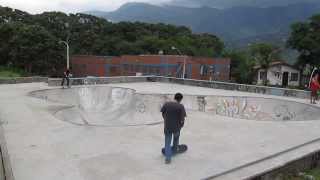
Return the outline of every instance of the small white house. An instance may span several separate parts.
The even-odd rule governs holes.
[[[268,85],[273,85],[286,87],[289,86],[299,86],[300,76],[300,71],[292,66],[284,62],[280,61],[276,61],[271,63],[267,73],[266,72],[264,68],[263,70],[260,66],[254,67],[257,71],[257,84],[262,86],[264,81],[266,74],[267,76]]]

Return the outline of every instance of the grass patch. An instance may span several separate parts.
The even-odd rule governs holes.
[[[23,70],[16,68],[12,68],[4,67],[0,66],[0,78],[9,78],[18,77],[25,76],[26,74]]]
[[[320,168],[316,168],[314,169],[305,171],[305,172],[297,174],[284,174],[280,175],[277,179],[282,180],[320,180]]]
[[[320,180],[320,168],[317,168],[312,170],[306,171],[306,174],[313,176],[316,180]]]

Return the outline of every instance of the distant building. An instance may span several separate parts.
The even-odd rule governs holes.
[[[269,68],[267,73],[266,70],[261,68],[260,66],[256,66],[255,68],[257,71],[257,83],[258,85],[262,85],[266,75],[267,75],[267,77],[268,85],[272,85],[285,87],[290,86],[299,86],[300,76],[300,71],[291,65],[288,64],[282,61],[275,61],[270,64],[270,68]]]
[[[178,77],[183,77],[184,61],[185,63],[185,78],[204,80],[210,80],[229,81],[230,75],[230,59],[218,58],[195,57],[170,55],[126,55],[118,57],[116,56],[98,56],[78,55],[71,57],[72,68],[73,74],[77,77],[95,76],[99,77],[122,76],[151,75]]]

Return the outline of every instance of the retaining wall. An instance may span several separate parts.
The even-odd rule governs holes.
[[[0,180],[14,180],[14,178],[13,174],[10,160],[9,155],[7,148],[5,137],[2,125],[0,123]],[[1,123],[3,123],[2,121]]]
[[[12,84],[25,83],[42,82],[48,82],[48,78],[46,77],[18,77],[16,78],[0,78],[0,84]]]
[[[320,151],[317,151],[300,158],[296,160],[283,165],[281,167],[275,168],[267,172],[247,178],[246,180],[279,180],[288,179],[289,176],[290,178],[290,175],[299,176],[300,173],[307,170],[313,169],[317,167],[320,167]]]
[[[226,82],[210,81],[187,79],[172,78],[157,76],[124,76],[122,77],[107,77],[99,78],[93,77],[95,78],[73,78],[71,84],[74,85],[90,85],[99,84],[118,83],[141,82],[160,82],[180,84],[194,86],[205,87],[217,89],[232,90],[237,91],[254,93],[271,95],[292,97],[299,98],[310,98],[310,92],[308,91],[292,89],[280,88],[261,86],[250,85],[231,83]],[[61,79],[48,79],[48,86],[59,86],[61,82]]]

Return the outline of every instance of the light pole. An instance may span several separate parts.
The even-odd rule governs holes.
[[[68,42],[64,41],[59,41],[59,43],[62,43],[66,45],[67,51],[67,69],[71,68],[70,67],[69,56],[69,46]]]
[[[187,57],[183,56],[183,71],[182,78],[185,79],[186,64],[186,58]],[[176,50],[180,56],[181,55],[182,55],[181,51],[177,48],[174,46],[171,47],[172,50]]]

